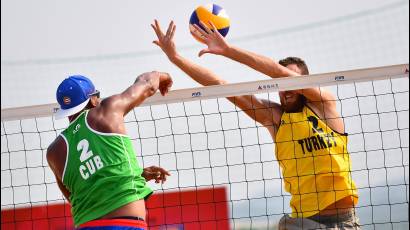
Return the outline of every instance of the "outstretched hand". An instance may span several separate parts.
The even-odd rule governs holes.
[[[168,27],[166,34],[164,34],[160,26],[159,22],[155,19],[153,24],[151,24],[151,26],[155,32],[157,36],[158,40],[153,41],[153,43],[160,47],[167,56],[171,59],[177,55],[176,47],[173,38],[176,30],[176,26],[173,21],[171,21]]]
[[[201,39],[208,47],[209,48],[204,49],[199,52],[199,57],[200,57],[205,54],[208,53],[219,55],[223,55],[229,47],[228,43],[226,42],[224,38],[219,32],[214,24],[210,21],[208,22],[212,29],[209,29],[207,25],[206,25],[201,21],[200,23],[204,29],[195,24],[193,25],[195,29],[194,31],[191,31],[192,35],[197,37]]]
[[[147,182],[155,179],[155,183],[164,183],[166,180],[168,175],[169,177],[170,175],[170,173],[164,169],[160,167],[155,166],[151,166],[151,167],[144,168],[143,171],[142,175],[145,179]]]

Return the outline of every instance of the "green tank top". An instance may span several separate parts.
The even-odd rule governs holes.
[[[99,218],[129,203],[137,200],[146,199],[153,191],[147,186],[145,180],[141,175],[143,169],[139,166],[133,146],[129,137],[124,135],[118,134],[103,133],[93,130],[87,123],[88,109],[68,126],[61,134],[66,143],[67,149],[67,156],[63,176],[63,183],[70,192],[71,211],[74,219],[75,226],[78,226],[89,221]]]

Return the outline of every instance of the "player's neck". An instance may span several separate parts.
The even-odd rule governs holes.
[[[68,117],[69,121],[70,124],[80,116],[86,109],[83,110],[73,115]]]
[[[281,108],[287,113],[298,113],[302,112],[305,105],[304,103],[301,103],[295,106],[292,106],[291,108],[284,106]]]

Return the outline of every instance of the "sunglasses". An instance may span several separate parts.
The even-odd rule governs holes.
[[[90,96],[97,96],[95,97],[100,98],[100,91],[96,90],[96,91],[88,96],[92,97]]]

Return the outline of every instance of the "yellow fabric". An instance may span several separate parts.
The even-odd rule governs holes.
[[[339,134],[327,126],[324,121],[320,120],[315,113],[305,105],[302,112],[296,113],[283,113],[280,127],[276,136],[276,155],[281,167],[284,179],[285,190],[291,194],[291,199],[290,203],[292,210],[292,217],[307,217],[312,216],[323,210],[328,206],[346,197],[351,195],[356,205],[358,200],[357,189],[351,177],[351,164],[349,154],[347,150],[347,144],[348,140],[347,135]]]

